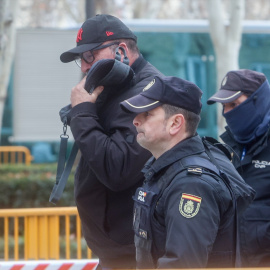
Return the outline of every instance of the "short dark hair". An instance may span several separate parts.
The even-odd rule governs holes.
[[[186,120],[186,129],[187,133],[191,136],[193,136],[196,134],[197,128],[201,119],[199,115],[185,109],[181,108],[172,105],[166,104],[164,104],[160,106],[164,109],[165,115],[165,119],[167,119],[172,116],[176,114],[182,114]]]
[[[131,39],[118,39],[113,41],[117,42],[122,43],[120,42],[126,43],[126,44],[128,48],[131,52],[139,54],[140,53],[139,49],[135,40]]]

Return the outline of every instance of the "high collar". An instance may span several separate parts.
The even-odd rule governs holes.
[[[147,62],[143,57],[141,53],[140,55],[134,62],[131,66],[131,67],[133,70],[136,75],[147,63]]]
[[[226,131],[222,134],[221,133],[220,138],[234,150],[235,154],[239,156],[240,157],[244,147],[246,147],[246,152],[247,150],[245,157],[246,158],[241,161],[235,161],[235,165],[238,169],[239,166],[248,164],[252,161],[252,157],[260,153],[263,149],[267,147],[270,136],[270,129],[263,135],[258,138],[251,143],[247,144],[248,145],[241,144],[235,141],[234,137],[228,126],[225,127]]]
[[[268,138],[269,136],[270,138],[270,129],[263,135],[258,138],[251,143],[246,145],[241,144],[235,141],[233,135],[228,126],[225,127],[226,131],[222,134],[221,133],[220,137],[225,143],[230,145],[231,147],[236,148],[242,149],[245,145],[247,148],[247,152],[252,152],[254,156],[255,155],[261,152],[261,150],[267,146]]]
[[[194,136],[186,139],[180,142],[172,148],[163,154],[156,160],[152,157],[146,164],[143,170],[144,171],[146,180],[150,180],[153,176],[165,168],[179,160],[185,157],[197,154],[204,152],[204,147],[201,139],[199,135],[198,134]]]

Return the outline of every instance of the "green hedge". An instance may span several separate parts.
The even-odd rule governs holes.
[[[28,166],[19,164],[11,165],[4,165],[0,164],[0,209],[13,208],[26,208],[53,207],[55,205],[49,202],[49,198],[56,179],[57,164],[32,164]],[[71,206],[75,206],[74,197],[74,177],[75,165],[73,168],[62,196],[60,200],[57,202],[56,206]]]

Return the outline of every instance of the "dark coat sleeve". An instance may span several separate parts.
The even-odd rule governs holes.
[[[86,102],[76,106],[72,109],[70,126],[75,140],[85,161],[102,184],[114,191],[120,191],[132,186],[137,183],[142,176],[138,177],[144,164],[151,155],[148,151],[139,146],[136,140],[136,130],[132,123],[134,115],[123,112],[118,102],[110,111],[109,121],[108,119],[109,127],[106,132],[98,117],[96,110],[96,105],[92,103]]]

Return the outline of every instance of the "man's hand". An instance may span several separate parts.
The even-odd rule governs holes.
[[[71,95],[71,103],[72,107],[84,102],[88,102],[95,103],[99,95],[100,95],[104,88],[103,86],[99,86],[95,88],[92,94],[89,94],[84,88],[85,83],[86,79],[86,75],[81,81],[81,82],[76,85],[76,86],[72,88]]]

